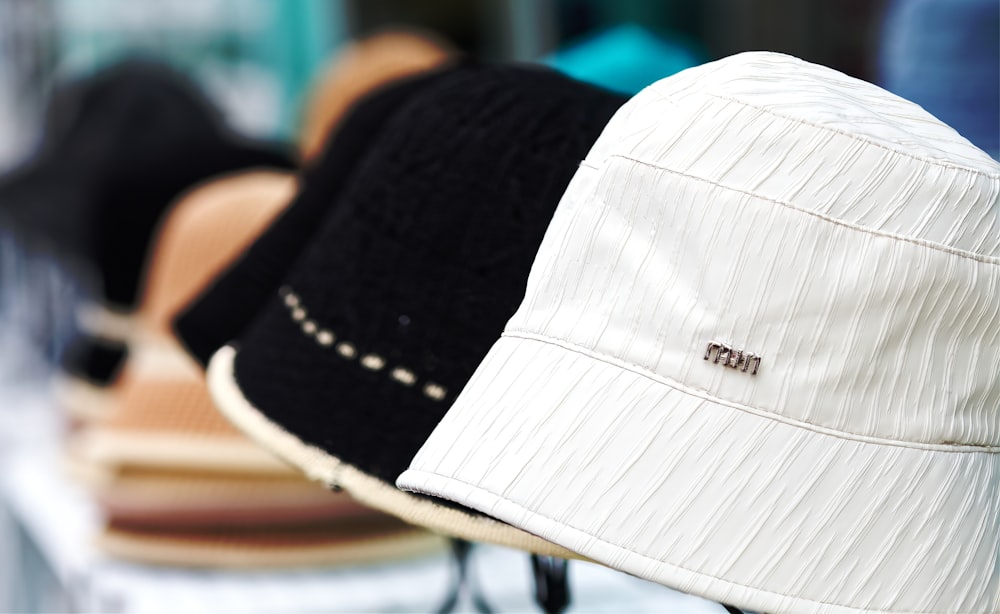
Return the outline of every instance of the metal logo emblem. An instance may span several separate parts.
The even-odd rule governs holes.
[[[714,352],[714,358],[713,363],[740,370],[742,372],[748,372],[752,375],[756,375],[760,365],[761,357],[753,353],[733,348],[729,345],[714,341],[709,342],[704,356],[704,360],[709,360]]]

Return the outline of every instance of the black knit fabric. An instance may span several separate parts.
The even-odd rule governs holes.
[[[85,380],[94,385],[104,387],[108,386],[113,383],[125,361],[127,354],[127,347],[124,343],[102,339],[86,335],[79,335],[71,340],[60,356],[59,363],[60,368],[65,374],[75,378]]]
[[[392,118],[373,154],[362,162],[334,212],[285,278],[282,295],[275,294],[240,340],[234,375],[247,400],[273,421],[302,440],[392,485],[447,410],[522,299],[531,263],[555,208],[579,163],[624,99],[541,68],[469,66],[454,70],[415,97]]]
[[[200,181],[221,173],[258,166],[293,168],[293,161],[287,150],[241,139],[225,127],[219,114],[192,82],[164,66],[144,61],[128,61],[71,86],[55,97],[42,147],[35,158],[0,182],[0,205],[7,221],[28,242],[46,242],[66,257],[85,261],[103,279],[103,302],[127,308],[134,305],[148,244],[164,210],[181,192]]]
[[[275,292],[288,269],[321,225],[323,219],[334,205],[342,188],[392,113],[415,94],[439,78],[438,71],[393,83],[364,97],[349,111],[341,125],[329,138],[324,152],[316,163],[305,172],[300,192],[277,220],[195,301],[174,320],[174,332],[191,355],[204,366],[217,349],[236,338]]]

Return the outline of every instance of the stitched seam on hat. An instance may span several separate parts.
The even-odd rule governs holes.
[[[835,225],[867,234],[913,244],[918,246],[989,265],[1000,265],[1000,256],[988,256],[971,252],[939,243],[916,238],[903,236],[862,226],[827,216],[820,213],[799,207],[789,203],[723,184],[704,178],[682,172],[639,159],[620,154],[611,154],[607,158],[618,158],[714,186],[778,205],[819,219]]]
[[[841,129],[782,114],[762,106],[751,104],[740,99],[711,93],[702,93],[702,95],[733,103],[765,113],[773,117],[841,135],[847,138],[873,146],[906,158],[933,165],[954,170],[960,170],[987,178],[996,180],[1000,179],[1000,173],[993,173],[983,170],[921,156],[892,147],[868,137],[847,132]],[[662,100],[678,106],[680,102],[672,97],[653,89],[651,90]]]
[[[333,330],[321,326],[316,320],[308,318],[308,311],[304,305],[300,296],[290,286],[283,286],[277,291],[282,305],[286,308],[293,325],[297,326],[302,334],[314,341],[320,348],[333,350],[342,358],[349,361],[359,357],[359,365],[366,370],[374,372],[382,371],[388,363],[385,357],[372,353],[360,353],[356,344],[350,341],[340,340]],[[421,378],[415,371],[407,367],[398,365],[388,370],[389,378],[398,384],[408,387],[414,386]],[[439,403],[447,397],[448,391],[442,384],[426,379],[420,389],[424,396]]]
[[[474,490],[487,493],[518,508],[523,512],[542,518],[560,527],[567,527],[593,540],[642,559],[646,562],[669,567],[704,576],[735,587],[753,590],[787,600],[791,599],[800,602],[839,607],[862,613],[870,612],[870,609],[851,606],[829,601],[823,601],[779,593],[747,584],[743,584],[705,572],[660,560],[626,548],[556,518],[551,517],[526,507],[499,493],[494,492],[480,485],[471,483],[451,475],[447,475],[421,470],[407,469],[419,475],[429,475],[455,481]],[[951,614],[947,612],[919,611],[896,611],[888,610],[886,614]],[[422,489],[407,486],[406,490],[435,497],[451,499]],[[585,556],[591,556],[577,552]]]
[[[705,94],[711,97],[739,104],[759,111],[780,119],[812,127],[841,135],[852,140],[858,141],[913,160],[940,167],[963,171],[976,175],[995,180],[1000,179],[1000,173],[993,173],[983,170],[912,154],[876,141],[869,137],[850,133],[840,129],[777,113],[770,109],[744,102],[737,99],[716,94]]]
[[[1000,453],[1000,446],[968,444],[954,445],[913,442],[890,439],[820,426],[783,416],[771,410],[756,408],[716,397],[710,391],[678,382],[668,377],[653,372],[642,366],[579,346],[571,342],[521,330],[504,330],[502,337],[518,338],[550,344],[632,372],[672,388],[682,393],[697,397],[716,404],[728,407],[820,434],[863,443],[901,447],[925,451],[948,453],[984,453],[993,454]]]

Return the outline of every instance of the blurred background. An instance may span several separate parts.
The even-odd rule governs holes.
[[[249,133],[274,136],[292,134],[305,90],[315,71],[345,39],[389,25],[409,24],[432,31],[469,53],[498,60],[537,60],[566,45],[620,24],[636,24],[704,59],[716,59],[742,50],[779,50],[870,80],[879,79],[879,55],[892,40],[892,32],[885,32],[888,0],[539,0],[5,0],[0,0],[0,168],[8,167],[30,151],[36,140],[46,97],[56,80],[93,72],[124,56],[141,55],[165,60],[202,82],[233,123]],[[925,31],[923,45],[933,46],[940,32]],[[936,3],[945,6],[968,4],[968,0]],[[917,5],[928,2],[897,2],[901,5]]]
[[[197,85],[234,133],[308,155],[308,107],[341,50],[352,41],[393,27],[417,31],[446,48],[489,60],[541,63],[629,95],[658,79],[688,67],[747,50],[785,52],[880,85],[923,106],[996,159],[1000,154],[1000,0],[0,0],[0,181],[40,156],[48,132],[73,121],[50,97],[64,85],[81,82],[127,59],[165,63]],[[382,569],[381,574],[208,576],[181,571],[150,575],[138,566],[94,566],[79,537],[100,523],[95,511],[76,499],[63,501],[62,481],[40,469],[34,455],[62,430],[60,419],[42,409],[44,390],[64,347],[79,323],[72,312],[82,299],[100,294],[97,286],[56,266],[48,250],[26,250],[23,238],[5,234],[0,223],[0,611],[114,611],[199,610],[248,609],[255,599],[263,610],[281,611],[293,586],[301,610],[333,611],[337,604],[397,610],[433,609],[440,596],[433,592],[423,600],[368,600],[384,586],[418,595],[427,585],[444,586],[451,572],[443,559]],[[578,583],[592,590],[574,602],[579,610],[663,609],[663,594],[620,576],[581,570]],[[480,576],[494,579],[491,600],[512,610],[531,609],[525,559],[506,552],[486,553],[485,568],[512,570],[517,581],[480,569]],[[329,602],[331,587],[355,587],[355,601]],[[205,595],[229,595],[205,604]],[[0,188],[0,215],[7,206]]]
[[[288,136],[293,132],[306,87],[317,69],[343,41],[389,26],[412,25],[433,32],[466,52],[490,59],[533,61],[622,24],[640,26],[667,43],[684,48],[700,60],[712,60],[745,50],[782,51],[870,81],[889,82],[906,91],[933,91],[939,78],[976,87],[963,77],[977,51],[996,69],[996,2],[987,0],[631,0],[157,0],[0,0],[0,170],[28,154],[36,141],[45,101],[55,81],[91,73],[123,57],[139,55],[164,60],[199,80],[238,128],[257,135]],[[991,100],[995,130],[997,75],[981,73],[990,83],[978,86]],[[920,79],[928,81],[921,86],[901,82]]]
[[[996,154],[997,76],[997,40],[996,2],[992,0],[621,0],[107,0],[0,0],[0,170],[28,154],[37,140],[45,101],[55,81],[93,72],[123,57],[139,55],[164,60],[199,80],[239,129],[258,135],[288,137],[293,133],[311,77],[343,41],[387,26],[410,25],[432,32],[470,54],[497,60],[534,61],[620,25],[640,26],[665,43],[682,48],[699,60],[712,60],[745,50],[780,51],[838,69],[850,75],[924,95],[932,112],[957,115],[977,102],[963,99],[958,110],[930,97],[942,82],[975,89],[987,99],[978,103],[991,118],[978,129],[985,133],[983,147]]]

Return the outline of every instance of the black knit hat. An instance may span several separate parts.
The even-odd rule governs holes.
[[[293,162],[286,149],[241,139],[224,126],[220,115],[192,82],[169,68],[149,61],[127,61],[64,88],[54,96],[41,148],[35,158],[0,182],[0,207],[13,230],[27,242],[45,242],[70,259],[80,260],[96,271],[103,283],[103,301],[113,306],[131,307],[135,300],[147,246],[163,211],[181,192],[197,182],[217,174],[257,166],[292,168]]]
[[[214,355],[209,368],[209,384],[217,404],[239,427],[316,478],[346,489],[364,502],[417,523],[467,539],[495,542],[568,557],[567,551],[484,516],[445,507],[395,489],[394,481],[444,414],[523,297],[529,269],[549,221],[578,164],[624,99],[542,68],[467,66],[455,69],[413,98],[384,128],[375,153],[361,163],[336,208],[236,347],[227,346]]]
[[[304,174],[301,190],[295,199],[263,235],[184,311],[175,319],[174,330],[181,342],[198,362],[205,366],[213,353],[228,342],[236,339],[270,297],[274,295],[288,269],[321,225],[322,221],[337,201],[337,196],[359,162],[367,153],[383,126],[397,109],[417,93],[439,79],[440,72],[436,71],[394,82],[358,100],[328,140],[323,154]]]

